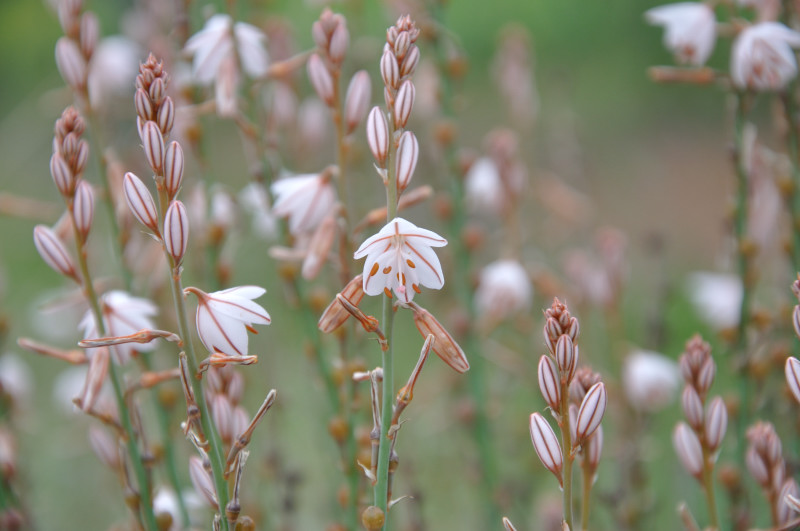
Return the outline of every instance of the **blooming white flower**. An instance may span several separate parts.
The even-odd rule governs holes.
[[[366,256],[363,277],[363,289],[366,294],[375,295],[392,290],[398,298],[407,303],[413,299],[415,292],[419,293],[420,285],[439,290],[444,284],[444,278],[439,260],[432,248],[445,246],[448,242],[439,235],[429,230],[423,229],[404,219],[398,217],[389,222],[376,234],[365,240],[354,254],[355,260]]]
[[[740,307],[743,294],[743,287],[740,279],[737,275],[705,272],[695,272],[690,275],[688,283],[690,299],[701,317],[717,329],[723,329],[737,326],[740,318]]]
[[[622,378],[624,390],[629,403],[634,409],[650,412],[656,412],[667,406],[673,399],[680,383],[680,374],[677,363],[659,353],[645,350],[635,350],[628,355],[624,361]]]
[[[272,184],[271,191],[276,196],[273,212],[277,217],[288,217],[289,231],[294,235],[309,232],[316,228],[322,220],[330,211],[336,201],[336,193],[331,181],[331,173],[326,171],[320,174],[307,174],[281,179]]]
[[[749,27],[740,33],[734,42],[731,57],[731,77],[735,86],[741,89],[753,89],[759,91],[781,90],[796,76],[798,71],[794,53],[792,49],[800,47],[800,33],[776,22],[762,22]]]
[[[230,16],[218,13],[207,20],[204,28],[190,38],[184,47],[184,51],[193,56],[193,76],[197,82],[206,85],[210,84],[217,79],[222,64],[229,57],[236,57],[236,51],[241,61],[241,66],[248,75],[253,78],[260,78],[266,74],[269,63],[269,59],[265,44],[266,38],[263,32],[255,26],[241,22],[234,23]]]
[[[101,298],[100,303],[105,331],[105,337],[114,337],[130,335],[143,329],[154,329],[155,327],[151,317],[157,314],[157,307],[149,300],[132,296],[124,291],[115,290],[104,294]],[[156,348],[154,344],[125,343],[112,347],[118,362],[125,363],[135,351],[150,351]],[[101,337],[98,332],[93,312],[88,310],[78,326],[84,331],[84,339],[96,339]]]
[[[487,265],[481,272],[479,284],[475,297],[476,308],[481,315],[500,320],[530,307],[532,295],[532,287],[527,273],[524,267],[516,260],[500,260]]]
[[[219,352],[233,356],[245,356],[248,352],[248,342],[247,329],[255,333],[252,324],[270,324],[271,320],[265,309],[252,300],[264,294],[266,290],[258,286],[249,285],[236,287],[208,294],[197,288],[192,287],[186,288],[184,292],[196,294],[198,301],[196,322],[199,338],[210,353]]]
[[[675,55],[678,62],[682,64],[703,65],[708,59],[713,50],[716,38],[716,23],[713,11],[707,4],[698,2],[683,2],[656,7],[645,12],[645,18],[651,24],[665,27],[664,42],[665,47]]]

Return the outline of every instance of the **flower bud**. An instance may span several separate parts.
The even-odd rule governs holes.
[[[163,167],[163,162],[165,147],[162,133],[157,124],[152,121],[147,121],[142,128],[143,137],[142,135],[143,148],[148,162],[156,175],[162,175]]]
[[[318,329],[324,333],[330,333],[338,328],[350,317],[351,313],[345,309],[336,296],[324,311],[318,322]],[[364,296],[362,275],[358,275],[351,280],[339,294],[355,306],[359,305]]]
[[[142,88],[138,88],[135,93],[134,99],[135,107],[138,117],[145,121],[153,120],[155,117],[151,101],[146,91]]]
[[[54,231],[48,227],[43,225],[37,225],[34,229],[34,242],[38,252],[44,261],[55,271],[80,283],[80,280],[74,266],[72,259],[61,241]]]
[[[75,176],[78,176],[82,174],[88,162],[89,148],[87,140],[81,140],[77,142],[74,156],[71,162],[73,171]]]
[[[99,23],[95,14],[91,12],[86,12],[81,16],[80,25],[80,48],[82,53],[85,58],[91,58],[95,51],[99,35]]]
[[[180,265],[187,248],[189,232],[189,222],[185,207],[182,201],[172,201],[166,213],[164,221],[164,227],[163,240],[167,250],[174,260],[176,267]]]
[[[411,41],[410,34],[406,31],[400,31],[395,39],[394,46],[394,53],[398,60],[402,60],[405,56],[408,51]]]
[[[419,49],[416,45],[412,45],[403,59],[399,71],[400,77],[406,77],[412,75],[418,65],[420,57],[420,53]]]
[[[800,401],[800,360],[794,357],[790,357],[786,359],[785,370],[785,374],[787,383],[792,394],[799,403]]]
[[[435,339],[433,346],[433,350],[446,364],[459,373],[463,373],[469,370],[470,366],[465,354],[461,348],[455,340],[431,313],[415,304],[414,311],[414,320],[417,327],[423,338],[427,338],[428,335],[433,335]]]
[[[160,106],[166,96],[166,84],[164,78],[158,77],[153,80],[149,87],[148,93],[151,99],[156,106]]]
[[[682,407],[689,424],[695,431],[699,431],[702,427],[704,422],[704,416],[702,400],[694,388],[690,386],[686,386],[682,394]]]
[[[76,188],[74,200],[72,206],[73,221],[82,241],[85,242],[88,236],[92,224],[94,209],[94,200],[92,188],[90,184],[84,180],[80,180]]]
[[[330,107],[334,106],[334,94],[333,81],[330,73],[326,67],[323,61],[318,54],[314,54],[308,59],[307,69],[308,75],[312,85],[317,93],[318,97]]]
[[[123,182],[123,191],[129,207],[139,222],[152,231],[156,235],[160,236],[158,224],[158,216],[154,200],[146,186],[137,176],[129,172],[125,174]]]
[[[55,50],[56,58],[56,64],[61,75],[65,82],[74,90],[79,91],[85,89],[88,68],[85,60],[77,44],[67,37],[62,37],[57,41]]]
[[[409,131],[405,131],[400,138],[397,149],[396,156],[396,175],[398,191],[401,193],[406,189],[412,177],[418,160],[419,150],[418,142],[413,132]]]
[[[793,314],[793,321],[794,329],[796,334],[800,339],[800,305],[794,307]]]
[[[410,80],[406,80],[402,84],[399,89],[394,103],[393,110],[394,123],[396,128],[404,128],[408,122],[415,98],[415,89],[414,85]]]
[[[538,367],[538,376],[539,386],[543,396],[548,405],[555,411],[559,411],[560,405],[560,382],[557,370],[553,361],[549,356],[543,355],[540,359]]]
[[[601,381],[591,387],[582,401],[578,414],[576,426],[576,441],[584,441],[593,433],[601,423],[607,404],[607,393],[604,385]]]
[[[62,196],[67,197],[71,197],[74,192],[74,177],[68,165],[57,151],[52,156],[50,162],[50,171],[55,184]]]
[[[184,170],[184,155],[180,145],[177,141],[172,141],[167,148],[164,157],[164,168],[165,186],[169,199],[172,200],[176,197],[180,189],[182,182]]]
[[[341,65],[346,54],[349,44],[349,33],[345,23],[343,22],[337,25],[330,38],[328,49],[329,56],[332,62],[337,65]]]
[[[556,342],[555,353],[555,360],[563,379],[564,377],[568,382],[572,379],[567,377],[571,374],[576,363],[575,348],[571,338],[566,335],[561,335]]]
[[[399,68],[396,57],[389,51],[384,51],[384,52],[380,61],[380,69],[382,78],[385,86],[387,87],[396,88],[399,78]]]
[[[346,134],[351,134],[355,129],[366,114],[369,107],[371,96],[371,87],[369,75],[365,70],[359,70],[352,78],[349,84],[345,100],[344,117],[346,129]]]
[[[719,447],[726,432],[727,426],[727,412],[725,404],[722,398],[718,396],[711,401],[708,408],[708,412],[706,416],[705,429],[706,442],[708,443],[708,449],[713,452]]]
[[[380,167],[385,167],[389,148],[389,131],[386,116],[378,106],[374,106],[370,112],[367,119],[366,127],[367,141],[374,158]]]
[[[702,448],[696,434],[691,429],[687,424],[680,422],[676,427],[673,433],[673,445],[685,469],[696,478],[700,479],[703,471],[703,457]]]
[[[213,481],[209,472],[204,468],[202,460],[196,456],[189,457],[189,468],[190,478],[195,490],[201,494],[205,500],[212,508],[217,509],[218,505]]]
[[[174,123],[175,113],[175,107],[172,98],[166,97],[161,104],[158,109],[156,120],[159,128],[166,137],[171,131]]]
[[[530,415],[530,429],[531,439],[535,450],[542,463],[549,471],[555,475],[559,482],[559,486],[563,486],[561,472],[563,461],[563,457],[561,448],[557,438],[551,427],[541,415],[537,412]]]
[[[790,478],[785,481],[780,489],[777,501],[778,517],[778,524],[784,526],[797,516],[796,512],[800,512],[800,508],[798,508],[797,503],[792,503],[798,501],[797,496],[800,495],[800,489],[797,483],[794,479]]]
[[[762,456],[757,452],[755,448],[751,447],[747,450],[745,458],[746,467],[753,478],[763,487],[768,487],[770,480],[770,474],[766,464]]]
[[[94,351],[91,356],[89,362],[89,366],[83,388],[79,396],[76,401],[81,409],[86,412],[93,410],[96,403],[99,397],[108,372],[110,359],[110,354],[108,348],[99,348]]]
[[[603,445],[603,426],[599,425],[593,435],[584,444],[584,454],[589,466],[593,469],[597,469],[602,451]]]
[[[517,530],[510,520],[506,517],[503,517],[502,521],[504,527],[506,531],[517,531]]]
[[[695,383],[698,391],[703,397],[706,394],[712,384],[715,377],[716,370],[716,366],[712,359],[709,357],[702,365],[697,375],[697,379]]]

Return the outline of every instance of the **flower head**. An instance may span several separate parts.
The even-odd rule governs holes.
[[[723,329],[735,327],[738,323],[740,318],[739,312],[743,290],[741,280],[737,275],[705,272],[696,272],[691,274],[688,282],[690,298],[698,313],[704,320],[717,329]]]
[[[445,246],[448,242],[436,233],[420,228],[406,220],[398,217],[389,222],[376,234],[364,241],[354,255],[355,260],[366,256],[363,277],[363,289],[366,294],[373,295],[393,291],[399,299],[407,303],[412,301],[415,292],[419,292],[420,285],[439,290],[444,284],[444,278],[439,260],[432,248]]]
[[[796,76],[798,71],[793,48],[800,48],[800,34],[777,22],[762,22],[749,27],[740,33],[733,45],[731,57],[731,77],[735,86],[742,89],[752,89],[760,91],[781,90]]]
[[[157,307],[149,300],[132,296],[124,291],[115,290],[104,294],[101,298],[100,304],[106,336],[113,337],[130,335],[143,329],[151,329],[156,328],[151,319],[157,312]],[[125,343],[114,347],[119,363],[125,363],[135,351],[149,351],[155,348],[154,343],[144,344]],[[79,325],[84,333],[84,339],[97,339],[101,337],[98,331],[92,310],[86,312]]]
[[[256,27],[242,22],[233,23],[231,16],[218,13],[207,20],[204,28],[190,38],[185,45],[184,51],[193,56],[192,73],[198,83],[207,85],[216,79],[225,60],[232,57],[235,61],[237,51],[241,61],[241,66],[248,75],[256,79],[266,75],[269,59],[265,44],[266,38],[263,32]]]
[[[481,273],[480,280],[476,294],[476,307],[481,315],[501,320],[512,315],[517,312],[528,309],[531,303],[532,289],[528,275],[523,266],[517,260],[500,260],[487,265]]]
[[[186,288],[185,292],[196,294],[198,301],[198,307],[196,317],[196,325],[200,339],[210,353],[219,352],[233,356],[245,356],[248,352],[248,342],[247,329],[256,334],[252,324],[270,324],[271,320],[265,309],[252,300],[264,294],[266,289],[256,286],[240,286],[209,294],[193,287]]]
[[[702,65],[707,61],[713,49],[716,38],[715,16],[712,10],[707,4],[698,2],[684,2],[661,6],[648,10],[645,14],[645,18],[650,24],[664,26],[665,30],[664,39],[664,46],[675,55],[678,62],[683,64]]]
[[[331,171],[326,170],[320,174],[307,174],[278,180],[272,184],[271,191],[276,197],[273,212],[277,217],[288,217],[289,231],[294,235],[309,232],[315,229],[330,211],[336,201],[336,194],[331,181]]]

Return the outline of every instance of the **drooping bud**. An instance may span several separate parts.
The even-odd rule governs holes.
[[[99,33],[99,23],[96,15],[91,12],[86,12],[81,16],[80,23],[80,48],[82,53],[85,58],[91,58],[94,53],[98,41]]]
[[[394,124],[396,128],[405,128],[412,110],[415,98],[415,89],[414,84],[409,80],[405,80],[398,90],[393,109]]]
[[[725,434],[727,427],[727,412],[725,404],[722,398],[717,395],[709,404],[705,425],[705,435],[709,450],[713,452],[719,447]]]
[[[168,194],[169,199],[172,200],[176,197],[180,189],[182,182],[184,170],[184,155],[180,145],[177,141],[172,141],[167,148],[164,157],[164,166],[165,188]]]
[[[44,225],[37,225],[34,229],[34,242],[38,252],[44,261],[55,271],[80,283],[80,279],[74,266],[73,261],[62,242],[53,230]]]
[[[469,370],[470,366],[468,361],[464,352],[455,340],[431,313],[415,304],[413,304],[414,317],[415,325],[425,339],[429,335],[433,335],[435,339],[433,346],[433,350],[446,364],[459,373],[463,373]]]
[[[319,320],[318,325],[318,329],[324,333],[330,333],[337,329],[350,317],[351,313],[345,309],[336,297],[335,297],[325,310]],[[359,305],[364,296],[362,275],[358,275],[351,280],[339,294],[355,306]]]
[[[356,128],[366,114],[369,107],[371,96],[371,87],[369,75],[365,70],[359,70],[352,78],[349,84],[345,100],[344,116],[346,129],[346,134],[351,134]]]
[[[553,361],[549,356],[543,355],[540,359],[538,367],[538,379],[540,389],[545,400],[552,410],[559,411],[560,405],[560,382],[557,370]]]
[[[158,223],[158,215],[153,198],[146,186],[137,176],[129,172],[125,174],[123,181],[123,190],[127,203],[137,220],[159,237],[160,233]]]
[[[696,478],[700,479],[703,471],[703,457],[702,448],[699,440],[694,432],[686,423],[680,422],[676,427],[673,433],[673,445],[685,469]]]
[[[412,177],[418,160],[419,150],[418,142],[413,132],[409,131],[405,131],[400,138],[397,149],[396,158],[396,174],[398,191],[401,193],[406,189]]]
[[[367,119],[366,130],[368,144],[373,156],[380,167],[385,167],[389,149],[389,131],[386,116],[380,108],[376,106],[370,112]]]
[[[312,85],[317,93],[318,97],[330,107],[334,106],[334,92],[333,81],[330,73],[326,67],[323,61],[318,54],[312,54],[308,61],[307,68],[308,75]]]
[[[163,240],[167,250],[174,260],[176,267],[180,265],[187,248],[189,232],[189,220],[183,202],[175,200],[170,205],[165,214]]]
[[[86,241],[92,224],[94,209],[94,197],[91,185],[87,181],[81,180],[76,187],[74,200],[72,206],[73,221],[82,241]]]
[[[550,426],[542,416],[537,412],[530,415],[530,430],[531,438],[534,448],[542,463],[558,480],[560,486],[563,486],[561,471],[563,464],[563,454],[558,439]]]
[[[597,428],[602,420],[607,404],[607,393],[603,382],[598,382],[589,389],[581,404],[578,414],[576,426],[576,442],[586,440]]]
[[[142,128],[142,138],[143,148],[148,162],[156,175],[162,175],[165,146],[162,133],[157,124],[151,121],[147,121]]]

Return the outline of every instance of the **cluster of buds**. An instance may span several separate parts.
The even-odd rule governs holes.
[[[716,456],[727,428],[727,410],[723,400],[719,395],[708,401],[708,391],[714,379],[716,367],[711,355],[710,346],[697,334],[687,342],[685,350],[679,360],[680,371],[686,383],[682,395],[682,407],[687,422],[679,422],[673,433],[673,442],[677,453],[685,469],[702,483],[707,490],[714,487],[707,483],[710,479]]]
[[[132,172],[125,173],[123,188],[127,203],[137,220],[162,241],[170,257],[174,268],[180,268],[188,243],[189,219],[183,202],[175,199],[181,188],[184,170],[184,156],[182,148],[176,140],[166,145],[165,141],[172,129],[176,110],[172,98],[167,95],[168,76],[161,63],[151,54],[145,63],[140,66],[140,72],[136,80],[137,89],[134,98],[137,115],[137,127],[147,161],[153,172],[160,205],[164,214],[163,219],[159,217],[159,210],[146,185]]]
[[[394,172],[398,197],[406,189],[413,175],[418,159],[419,147],[417,139],[413,132],[405,130],[415,99],[415,87],[411,79],[419,60],[420,52],[415,44],[419,31],[409,16],[399,18],[396,24],[387,30],[387,40],[380,63],[381,74],[384,84],[384,97],[388,114],[379,107],[373,107],[367,119],[367,138],[370,150],[376,162],[379,173],[387,186],[389,181],[387,164],[393,159],[395,167],[390,170]]]
[[[545,311],[546,321],[544,328],[544,339],[550,354],[540,357],[538,369],[539,387],[561,430],[566,452],[566,457],[555,433],[543,416],[537,412],[530,415],[530,432],[534,448],[545,467],[557,477],[560,486],[564,486],[566,472],[571,470],[571,463],[577,455],[581,455],[583,465],[593,476],[599,462],[599,457],[602,447],[602,432],[599,428],[607,406],[607,393],[599,375],[585,368],[577,369],[579,354],[577,343],[580,327],[577,319],[570,315],[566,305],[555,299],[551,307]],[[565,458],[570,467],[565,471]]]
[[[791,356],[786,360],[785,369],[785,376],[790,392],[796,400],[800,403],[800,361],[795,357]],[[792,480],[793,491],[784,491],[788,481],[781,488],[778,500],[774,501],[779,505],[776,509],[779,514],[783,514],[784,505],[791,507],[795,512],[800,513],[800,495],[797,491],[797,484]],[[800,304],[793,308],[793,324],[796,335],[800,338]],[[767,429],[758,425],[748,430],[748,438],[752,435],[759,438],[765,438],[764,433]],[[797,280],[792,285],[792,291],[800,302],[800,273]],[[752,460],[756,464],[755,454],[751,460],[748,452],[748,466]],[[780,446],[780,442],[775,434],[774,439]],[[773,471],[771,475],[778,476],[777,471]],[[771,483],[762,483],[759,477],[756,477],[762,485]],[[762,463],[767,464],[767,460],[761,459]],[[770,492],[765,489],[768,497]],[[760,478],[764,478],[763,472]],[[766,455],[771,455],[768,451]],[[773,442],[773,446],[777,443]]]
[[[65,35],[57,41],[55,50],[56,64],[62,77],[72,90],[84,99],[88,99],[88,88],[89,66],[97,46],[99,35],[99,21],[94,13],[88,12],[83,12],[83,0],[63,0],[58,3],[58,17]]]
[[[785,461],[782,454],[782,445],[773,425],[767,422],[758,422],[747,430],[748,446],[745,457],[746,466],[750,474],[759,484],[769,504],[773,525],[780,528],[797,517],[798,498],[800,493],[797,482],[788,474]]]
[[[340,14],[335,14],[326,8],[312,26],[312,35],[318,51],[310,56],[307,67],[309,78],[317,95],[333,112],[337,127],[343,126],[344,135],[352,134],[367,112],[371,96],[371,88],[369,74],[364,70],[357,71],[351,78],[345,98],[344,108],[341,112],[339,97],[340,92],[339,81],[341,74],[341,68],[349,46],[349,34],[345,18]]]

